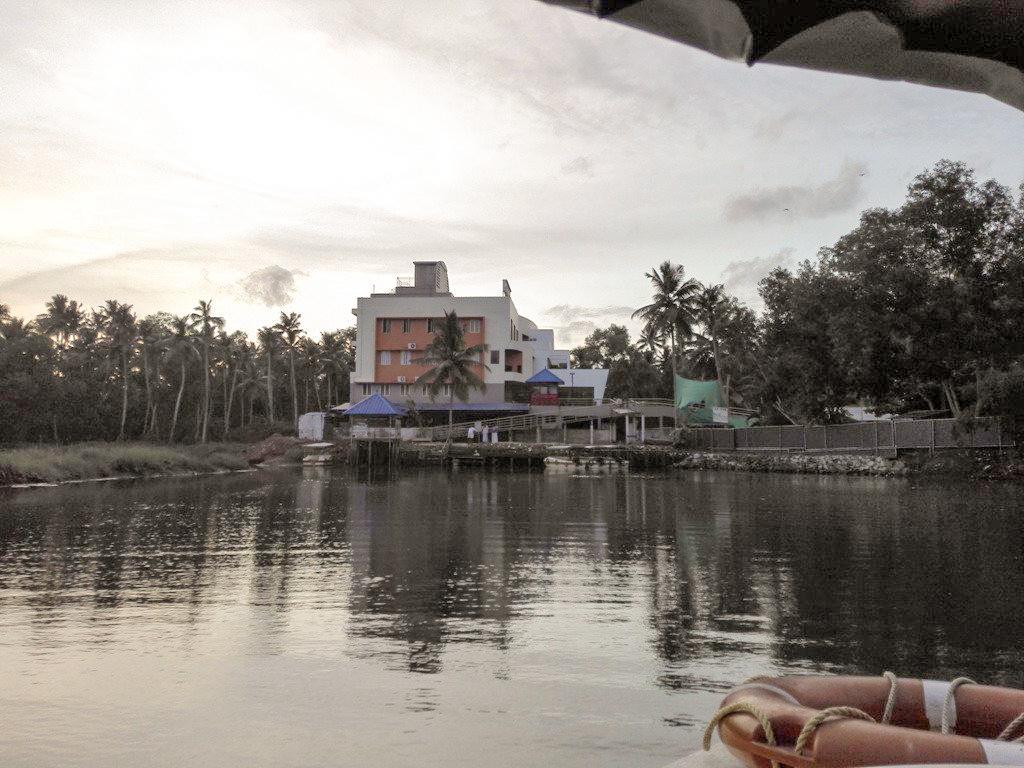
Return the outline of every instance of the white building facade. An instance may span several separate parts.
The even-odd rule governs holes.
[[[430,368],[418,363],[418,357],[433,338],[435,329],[445,313],[454,311],[461,322],[467,346],[480,344],[484,346],[478,371],[485,384],[485,390],[471,390],[468,403],[498,403],[523,402],[527,379],[545,368],[551,368],[567,385],[578,376],[569,372],[569,351],[554,349],[554,330],[538,328],[534,322],[519,314],[512,299],[508,281],[503,281],[501,296],[457,297],[449,290],[447,268],[443,262],[415,262],[413,280],[399,280],[394,292],[378,293],[358,299],[354,311],[357,329],[355,367],[351,380],[350,401],[354,403],[371,394],[380,394],[395,402],[428,403],[430,399],[425,387],[416,381]],[[603,397],[607,371],[580,371],[576,387],[589,387],[599,381],[600,392],[595,388],[594,397]]]

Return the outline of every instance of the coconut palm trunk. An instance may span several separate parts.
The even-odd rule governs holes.
[[[267,356],[267,377],[266,375],[267,387],[268,417],[271,424],[275,418],[273,392],[272,354],[268,349]]]
[[[126,438],[126,427],[128,407],[128,350],[123,346],[121,355],[122,359],[122,405],[120,423],[119,435],[118,439],[123,442]]]
[[[293,428],[298,429],[298,419],[299,415],[298,400],[297,384],[295,372],[294,352],[290,347],[289,352],[289,371],[293,409]]]
[[[186,361],[182,359],[181,363],[180,380],[173,411],[168,440],[169,442],[173,442],[181,406],[187,373]]]

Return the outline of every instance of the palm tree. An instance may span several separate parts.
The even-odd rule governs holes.
[[[266,360],[266,370],[267,416],[269,422],[273,422],[275,418],[274,404],[273,371],[273,358],[280,338],[277,331],[274,327],[264,327],[258,330],[258,337],[263,349]]]
[[[664,348],[664,332],[649,323],[642,328],[637,340],[636,345],[637,349],[646,355],[649,360],[653,361],[657,353]]]
[[[179,383],[168,436],[168,441],[173,442],[187,377],[188,364],[191,359],[198,358],[199,354],[195,347],[193,336],[193,321],[191,316],[176,316],[171,318],[169,335],[164,338],[162,345],[169,361],[178,361],[180,368]]]
[[[297,429],[299,413],[298,404],[297,385],[295,369],[295,358],[302,332],[300,321],[301,315],[297,313],[287,313],[281,312],[279,322],[273,327],[281,336],[286,351],[288,355],[290,380],[293,410],[293,424]]]
[[[326,387],[326,409],[330,410],[333,403],[334,387],[336,380],[346,369],[347,363],[347,354],[340,333],[323,331],[320,336],[318,361],[319,365],[319,371],[324,374]]]
[[[110,299],[96,313],[111,350],[119,355],[121,363],[122,405],[118,440],[124,440],[126,436],[126,426],[128,406],[129,359],[138,335],[136,317],[132,310],[132,306]]]
[[[703,287],[695,298],[695,314],[698,321],[704,328],[707,342],[710,346],[714,363],[715,375],[721,389],[723,385],[723,373],[720,345],[720,331],[726,309],[724,285],[718,284]]]
[[[430,370],[419,377],[417,382],[428,386],[428,393],[432,402],[446,385],[449,396],[448,418],[449,428],[453,423],[454,399],[457,395],[462,402],[468,398],[470,387],[485,391],[484,380],[475,372],[474,368],[490,369],[481,360],[486,347],[480,344],[467,347],[457,314],[453,311],[445,313],[443,323],[416,363],[432,366]],[[451,428],[448,429],[448,442],[452,440]]]
[[[77,301],[69,300],[65,294],[55,294],[46,304],[46,312],[37,317],[36,324],[42,333],[52,337],[57,341],[59,348],[63,349],[69,340],[79,329],[85,316]]]
[[[654,330],[668,335],[672,354],[673,368],[677,365],[677,345],[690,337],[693,331],[695,297],[701,286],[697,280],[686,278],[683,267],[666,260],[645,274],[654,287],[652,302],[636,310],[631,317],[641,319]]]
[[[224,417],[223,436],[226,438],[230,430],[231,414],[239,377],[244,367],[245,359],[250,353],[249,345],[244,333],[239,330],[229,335],[222,332],[218,338],[218,348],[224,367],[222,381],[224,389]]]
[[[223,327],[224,318],[212,315],[212,300],[200,301],[194,309],[191,318],[194,324],[198,327],[203,356],[203,372],[204,378],[202,424],[201,429],[201,442],[207,442],[211,398],[210,391],[210,348],[215,336],[215,331]]]
[[[166,316],[157,314],[145,317],[139,323],[139,339],[141,343],[142,364],[146,394],[146,405],[143,434],[154,434],[157,427],[157,409],[153,391],[153,380],[159,376],[159,370],[154,378],[151,374],[150,360],[152,351],[159,348],[167,334],[166,321]]]

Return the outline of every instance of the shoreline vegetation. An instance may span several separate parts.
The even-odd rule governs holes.
[[[0,487],[36,483],[53,483],[126,477],[143,477],[161,475],[207,473],[242,470],[250,467],[245,455],[246,445],[235,443],[212,443],[182,446],[171,446],[149,443],[133,442],[115,443],[89,442],[65,446],[37,446],[0,449]]]
[[[637,471],[722,471],[830,475],[857,475],[881,477],[944,477],[960,479],[1024,480],[1024,458],[1015,450],[912,452],[893,458],[869,454],[834,454],[714,452],[686,449],[670,445],[584,447],[551,445],[545,446],[506,443],[495,446],[458,445],[472,451],[501,449],[507,452],[521,449],[547,457],[556,464],[573,464],[586,472],[608,462],[626,462]],[[241,471],[260,465],[299,464],[304,451],[296,439],[276,435],[257,444],[215,443],[175,446],[135,442],[123,443],[87,443],[65,446],[34,446],[0,449],[0,487],[181,475],[194,475]],[[441,451],[433,449],[444,444],[420,444],[406,457],[410,465],[444,464]]]

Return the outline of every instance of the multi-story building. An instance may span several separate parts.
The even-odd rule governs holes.
[[[355,310],[357,332],[355,370],[351,380],[350,400],[354,403],[375,392],[397,403],[412,402],[427,409],[447,403],[447,395],[438,396],[436,405],[431,402],[425,386],[416,382],[430,367],[419,362],[420,355],[434,337],[435,328],[446,312],[456,311],[468,345],[484,345],[479,372],[486,386],[483,391],[473,389],[464,407],[478,412],[524,410],[529,400],[525,380],[548,367],[566,383],[593,390],[592,397],[603,398],[607,371],[576,372],[569,368],[569,351],[554,349],[554,330],[538,328],[534,322],[519,314],[513,301],[508,281],[503,279],[501,296],[455,297],[449,289],[447,268],[443,262],[415,262],[413,279],[399,279],[394,291],[359,298]]]

